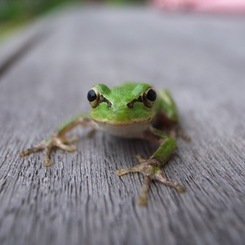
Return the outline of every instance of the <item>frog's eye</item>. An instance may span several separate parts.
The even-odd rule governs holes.
[[[92,89],[88,91],[87,96],[87,98],[92,107],[95,108],[97,106],[100,99],[100,95],[97,89],[96,88],[92,88]]]
[[[150,89],[146,90],[143,96],[143,100],[144,104],[148,107],[152,107],[155,101],[156,101],[157,95],[155,91],[155,89],[154,91],[151,87]]]

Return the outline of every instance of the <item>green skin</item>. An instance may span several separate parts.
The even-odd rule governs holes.
[[[119,176],[129,173],[136,172],[141,172],[144,176],[144,180],[138,201],[140,205],[147,205],[149,187],[152,180],[157,180],[166,185],[174,188],[179,192],[184,192],[185,188],[181,185],[177,183],[169,181],[161,169],[168,161],[176,147],[176,136],[179,135],[188,140],[190,139],[184,133],[180,131],[177,109],[175,104],[170,94],[166,90],[162,90],[157,93],[157,98],[152,101],[148,99],[146,95],[151,88],[150,84],[142,83],[133,83],[129,82],[117,87],[109,88],[103,84],[97,84],[92,89],[96,94],[96,99],[91,102],[91,110],[89,115],[81,114],[64,123],[58,128],[53,136],[45,140],[33,147],[21,152],[21,156],[25,156],[43,150],[44,152],[44,166],[51,166],[51,154],[53,150],[58,148],[70,152],[75,151],[76,147],[73,143],[79,139],[77,137],[69,138],[65,134],[78,126],[91,126],[93,131],[100,130],[113,135],[126,138],[141,138],[161,144],[149,159],[144,159],[137,155],[136,157],[139,163],[136,166],[119,170],[115,172]]]

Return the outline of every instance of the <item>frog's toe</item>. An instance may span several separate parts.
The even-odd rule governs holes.
[[[188,142],[192,141],[191,140],[191,138],[180,126],[176,126],[178,127],[172,128],[169,132],[170,136],[174,138],[179,137]]]
[[[39,144],[35,146],[34,146],[20,152],[20,156],[23,157],[27,156],[33,153],[43,150],[45,146],[43,145],[45,144]]]
[[[73,136],[75,137],[67,138],[63,139],[63,143],[66,144],[71,144],[79,141],[81,139],[77,136]]]
[[[137,153],[136,158],[139,163],[143,163],[144,162],[148,160],[144,158],[139,154],[138,155]]]
[[[130,168],[124,168],[116,171],[116,173],[119,177],[120,176],[130,173],[139,172],[139,170],[140,166],[138,166],[142,164],[139,164],[135,166]]]
[[[164,173],[160,170],[157,172],[156,172],[154,176],[153,176],[155,180],[157,180],[161,182],[161,183],[165,185],[173,188],[177,191],[181,193],[186,191],[186,188],[182,185],[176,182],[173,182],[167,179]]]
[[[65,151],[72,152],[76,151],[77,149],[78,148],[74,145],[70,145],[64,144],[61,142],[57,142],[56,147]]]

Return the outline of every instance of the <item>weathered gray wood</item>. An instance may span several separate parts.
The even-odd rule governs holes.
[[[169,14],[146,8],[77,8],[52,19],[56,23],[54,30],[10,67],[0,79],[0,219],[0,244],[170,244],[244,244],[245,218],[244,164],[245,156],[245,95],[245,51],[244,47],[245,33],[245,17],[204,15]],[[192,143],[186,143],[179,139],[179,148],[165,169],[168,177],[184,184],[188,189],[187,193],[179,195],[173,190],[157,184],[152,185],[149,204],[146,208],[137,206],[135,201],[142,182],[141,175],[131,175],[119,178],[114,174],[115,170],[135,163],[134,154],[139,153],[148,157],[154,150],[147,142],[121,140],[98,133],[91,139],[86,138],[87,130],[79,131],[82,139],[78,144],[78,153],[67,154],[57,151],[53,158],[55,164],[49,168],[42,167],[42,153],[25,158],[19,158],[19,151],[39,141],[51,133],[57,124],[79,112],[90,110],[86,98],[86,93],[94,83],[105,82],[112,86],[126,80],[150,82],[158,88],[166,87],[171,90],[179,107],[183,126],[192,138]]]

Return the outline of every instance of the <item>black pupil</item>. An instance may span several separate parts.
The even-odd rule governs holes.
[[[147,99],[151,101],[155,101],[157,96],[155,91],[152,89],[150,89],[147,93],[146,98],[147,96]]]
[[[87,97],[88,101],[92,102],[95,101],[97,96],[94,90],[90,90],[87,95]]]

